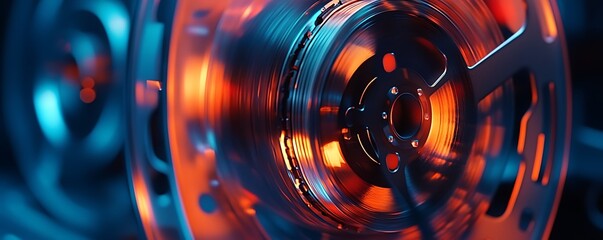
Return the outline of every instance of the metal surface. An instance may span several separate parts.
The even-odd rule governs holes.
[[[135,42],[127,93],[134,109],[128,113],[130,174],[139,214],[148,238],[452,238],[548,238],[567,169],[571,108],[563,34],[555,2],[542,0],[515,1],[514,19],[503,22],[495,1],[299,1],[233,0],[229,1],[141,1],[134,30]]]

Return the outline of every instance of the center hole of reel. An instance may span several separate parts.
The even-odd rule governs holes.
[[[414,136],[418,131],[421,126],[422,118],[422,109],[421,105],[419,101],[416,97],[409,93],[404,93],[397,97],[392,106],[390,112],[391,119],[391,123],[390,123],[396,134],[399,137],[403,139],[408,139]]]

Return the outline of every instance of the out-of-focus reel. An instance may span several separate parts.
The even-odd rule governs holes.
[[[3,226],[2,232],[25,238],[48,238],[52,236],[61,238],[120,237],[133,232],[134,226],[128,219],[132,216],[125,173],[119,164],[123,164],[123,156],[119,156],[123,143],[123,91],[129,40],[130,20],[126,2],[117,0],[101,1],[69,1],[42,0],[38,1],[15,1],[11,14],[6,42],[3,91],[4,114],[11,144],[14,149],[16,165],[25,182],[20,184],[18,174],[14,174],[17,179],[3,179],[2,210],[0,216]]]
[[[213,1],[142,1],[135,29],[139,44],[133,51],[129,102],[135,107],[128,116],[130,171],[138,210],[147,236],[153,238],[353,238],[510,238],[546,238],[551,228],[566,172],[570,123],[570,101],[563,35],[555,2],[546,0],[506,1],[374,1],[296,1],[236,0],[215,2]]]

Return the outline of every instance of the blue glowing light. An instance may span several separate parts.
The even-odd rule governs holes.
[[[45,137],[52,143],[58,146],[62,145],[67,141],[68,135],[68,131],[64,121],[60,106],[58,88],[54,85],[47,82],[39,85],[34,91],[34,102],[35,110],[40,126]]]

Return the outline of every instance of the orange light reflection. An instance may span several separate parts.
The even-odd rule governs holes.
[[[541,27],[542,25],[543,36],[546,41],[550,43],[554,41],[557,38],[558,32],[554,15],[552,9],[550,0],[539,0],[538,2],[541,12],[543,13],[540,17]]]
[[[509,202],[505,211],[502,216],[498,218],[500,219],[504,219],[508,218],[511,213],[512,213],[521,189],[521,185],[522,185],[525,173],[526,167],[526,165],[524,161],[520,162],[520,163],[518,171],[517,176],[511,195],[509,199]]]
[[[343,79],[351,79],[353,75],[360,66],[364,62],[371,57],[375,55],[375,50],[371,48],[371,44],[370,44],[368,39],[357,39],[358,43],[351,44],[343,50],[341,55],[337,59],[333,66],[333,71],[340,76],[344,76]]]
[[[534,160],[534,163],[531,176],[531,180],[535,182],[537,182],[539,178],[541,170],[543,158],[545,141],[545,136],[542,132],[538,135],[536,149]]]
[[[522,118],[521,120],[520,127],[519,138],[518,140],[517,151],[519,154],[523,154],[525,146],[525,143],[527,135],[527,131],[528,123],[531,117],[532,113],[538,102],[538,96],[536,82],[534,76],[531,76],[530,81],[532,93],[531,100],[532,98],[531,106]]]
[[[420,154],[427,156],[434,156],[438,158],[449,159],[452,155],[451,150],[457,123],[457,103],[450,82],[447,82],[437,91],[430,97],[432,112],[432,125],[424,147],[424,152]],[[431,159],[434,157],[430,157],[426,159]]]
[[[515,33],[524,25],[526,17],[526,6],[524,0],[487,0],[486,2],[488,6],[491,10],[496,20],[499,24],[508,28],[511,32]]]
[[[333,141],[326,144],[322,147],[325,157],[325,162],[328,166],[333,167],[341,167],[345,162],[340,146],[339,142],[337,141]]]
[[[151,207],[152,203],[150,202],[148,189],[140,172],[133,172],[133,178],[132,178],[135,194],[136,201],[140,218],[143,223],[144,231],[146,236],[150,239],[159,239],[161,235],[155,235],[153,230],[158,228],[154,228],[155,219]]]

